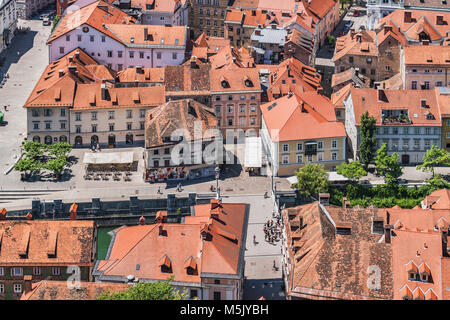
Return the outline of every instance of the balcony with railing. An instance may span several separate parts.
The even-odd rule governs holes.
[[[382,110],[381,113],[382,124],[385,125],[410,125],[412,122],[409,117],[409,115],[408,110]]]

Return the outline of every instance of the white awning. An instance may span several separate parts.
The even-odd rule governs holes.
[[[331,172],[327,172],[328,174],[328,180],[332,182],[344,181],[348,181],[349,179],[341,175],[337,174],[338,173],[333,171]],[[286,178],[289,182],[290,184],[294,184],[298,182],[297,177],[296,175]]]
[[[91,152],[85,152],[84,156],[83,163],[88,164],[118,164],[133,163],[133,158],[134,152],[99,152],[95,153]]]
[[[244,166],[247,168],[260,168],[262,165],[262,149],[261,138],[259,137],[246,137],[245,142],[245,157]]]

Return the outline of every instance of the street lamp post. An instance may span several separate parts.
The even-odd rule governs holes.
[[[216,199],[220,199],[220,189],[219,184],[220,170],[219,166],[216,166],[215,170],[216,186]]]

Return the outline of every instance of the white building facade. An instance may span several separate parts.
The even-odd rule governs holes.
[[[49,47],[49,62],[56,60],[68,53],[77,48],[81,48],[100,63],[118,71],[125,68],[138,66],[151,68],[158,67],[163,67],[167,65],[179,65],[185,60],[185,48],[187,32],[186,27],[165,27],[168,28],[183,28],[182,36],[178,41],[179,44],[161,43],[157,44],[133,43],[124,40],[123,42],[113,38],[102,32],[84,23],[81,27],[72,30],[48,43]],[[131,26],[120,25],[120,27],[128,27],[141,29],[143,34],[145,28],[152,28],[141,25],[129,25]],[[114,25],[105,25],[105,29],[109,27],[112,29]]]
[[[17,7],[16,0],[0,0],[0,53],[10,44],[14,36],[14,32],[17,26]]]
[[[388,155],[397,154],[401,163],[405,165],[422,163],[423,157],[428,149],[435,145],[441,148],[442,127],[432,123],[428,126],[422,123],[414,126],[414,118],[418,115],[413,112],[407,116],[412,119],[412,123],[385,123],[377,124],[375,136],[376,142],[376,150],[380,148],[386,142]],[[361,142],[360,127],[357,123],[353,103],[351,92],[344,102],[345,110],[345,128],[350,145],[354,160],[359,158],[359,146]],[[380,114],[384,111],[380,109]],[[400,111],[398,108],[394,111]]]
[[[380,19],[388,15],[392,12],[398,9],[404,9],[404,0],[367,0],[367,24],[368,30],[374,30],[375,26]]]

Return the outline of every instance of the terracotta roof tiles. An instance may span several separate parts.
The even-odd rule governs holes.
[[[0,265],[6,265],[23,266],[30,265],[34,266],[55,265],[68,265],[89,266],[93,265],[94,239],[95,226],[93,221],[79,221],[71,220],[67,221],[39,220],[13,221],[6,220],[0,222],[0,232],[2,236],[0,247]]]

